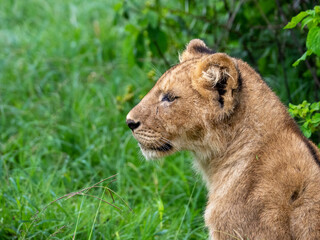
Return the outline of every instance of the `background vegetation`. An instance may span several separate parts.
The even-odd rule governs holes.
[[[115,0],[0,0],[0,212],[0,239],[208,239],[202,217],[206,199],[206,190],[201,180],[192,169],[192,157],[187,153],[181,153],[159,162],[145,162],[139,153],[136,143],[125,125],[125,117],[130,108],[136,104],[167,68],[178,62],[178,54],[192,38],[201,38],[216,51],[222,51],[245,60],[257,70],[285,104],[299,104],[304,101],[319,102],[319,56],[310,53],[296,68],[291,65],[311,47],[305,43],[311,22],[317,27],[318,12],[314,8],[315,2],[304,0],[285,1],[243,0],[223,0],[205,1],[185,0],[171,1],[167,0],[133,1]],[[50,202],[65,194],[78,191],[117,173],[116,180],[110,183],[113,178],[101,184],[109,187],[125,200],[133,210],[129,209],[121,199],[113,194],[114,204],[123,210],[117,209],[93,197],[77,194],[55,202],[42,211]],[[313,116],[319,112],[317,103],[311,106],[306,103],[298,107],[292,107],[292,114],[301,118],[304,124],[308,118],[313,140],[320,142]],[[315,11],[313,20],[299,23],[293,30],[282,30],[293,16],[308,9]],[[109,192],[99,186],[83,192],[113,202]]]

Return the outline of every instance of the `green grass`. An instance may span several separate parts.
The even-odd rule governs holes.
[[[124,31],[114,26],[112,5],[117,1],[103,0],[88,1],[74,0],[65,1],[21,0],[11,1],[1,0],[0,19],[0,232],[0,239],[72,239],[73,235],[77,239],[206,239],[207,235],[202,218],[205,205],[206,190],[200,179],[192,170],[191,156],[186,153],[182,153],[158,162],[145,162],[142,158],[135,142],[125,124],[125,115],[139,100],[139,95],[146,92],[154,83],[147,77],[147,72],[135,67],[128,68],[124,47]],[[117,173],[117,181],[108,186],[125,200],[133,210],[132,213],[119,198],[115,196],[115,205],[123,209],[120,211],[94,198],[86,196],[76,196],[53,203],[33,221],[35,215],[49,203],[63,195],[80,190]],[[103,188],[94,188],[87,193],[112,202],[111,196],[103,195]],[[122,102],[117,101],[117,96],[124,96],[128,85],[132,86],[134,97]]]

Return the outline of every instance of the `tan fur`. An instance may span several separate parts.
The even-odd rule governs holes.
[[[192,40],[182,55],[180,64],[168,70],[139,104],[131,110],[127,117],[127,121],[140,122],[139,126],[133,130],[133,135],[138,141],[144,156],[148,159],[160,158],[181,150],[188,150],[194,153],[196,164],[203,175],[208,188],[208,202],[205,214],[205,221],[211,239],[233,239],[240,236],[244,239],[304,239],[320,239],[320,170],[319,163],[320,155],[317,147],[303,136],[283,105],[255,71],[244,62],[221,53],[212,54],[201,40]],[[163,97],[171,93],[170,101]]]

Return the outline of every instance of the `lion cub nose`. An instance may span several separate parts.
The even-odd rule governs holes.
[[[139,127],[140,126],[140,122],[139,121],[137,122],[133,121],[135,120],[128,119],[126,122],[128,126],[132,131]]]

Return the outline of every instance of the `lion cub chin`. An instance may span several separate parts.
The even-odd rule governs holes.
[[[214,53],[200,40],[196,39],[191,41],[180,57],[180,62],[163,74],[156,84],[137,106],[132,109],[127,116],[127,123],[146,158],[152,159],[166,156],[180,150],[188,150],[194,153],[196,162],[206,181],[208,188],[208,202],[205,213],[205,221],[211,239],[231,239],[235,238],[252,239],[320,239],[320,160],[319,151],[315,145],[303,136],[284,106],[256,72],[244,62],[222,53]]]

